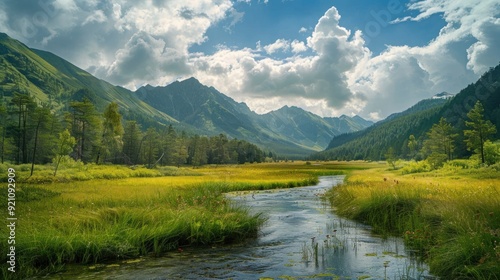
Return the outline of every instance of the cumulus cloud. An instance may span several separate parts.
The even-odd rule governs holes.
[[[279,39],[274,42],[274,43],[267,45],[263,47],[265,51],[269,54],[272,54],[278,51],[288,51],[290,48],[290,42],[284,39]]]
[[[379,55],[363,61],[356,66],[356,70],[349,77],[349,88],[355,92],[362,92],[367,97],[366,104],[361,112],[366,116],[382,118],[397,110],[395,106],[406,108],[425,98],[442,91],[456,93],[462,88],[473,81],[488,68],[497,64],[500,59],[500,50],[497,46],[500,42],[500,23],[498,17],[500,10],[500,4],[494,0],[475,1],[453,0],[423,0],[409,4],[408,8],[419,12],[416,16],[396,19],[393,24],[410,20],[415,21],[422,21],[435,14],[440,14],[446,22],[438,36],[425,46],[410,47],[406,46],[394,47],[389,47]]]
[[[258,99],[285,99],[289,101],[295,101],[299,104],[304,104],[303,99],[307,99],[314,103],[320,103],[330,111],[341,109],[353,99],[354,95],[348,88],[346,76],[347,72],[352,70],[359,60],[363,59],[368,53],[359,32],[351,35],[349,31],[339,25],[340,16],[336,8],[332,6],[318,22],[314,31],[307,40],[307,46],[314,51],[314,55],[302,57],[295,56],[280,60],[264,56],[258,49],[254,50],[250,49],[237,50],[223,49],[212,55],[193,58],[197,76],[202,82],[215,85],[224,92],[229,92],[241,100],[250,97]],[[267,54],[271,54],[279,50],[288,50],[293,45],[294,52],[304,51],[306,47],[305,43],[297,41],[291,42],[280,39],[271,44],[263,47]],[[318,112],[324,110],[319,104],[314,111]],[[256,105],[260,102],[252,102]]]
[[[190,53],[190,47],[207,41],[207,30],[223,20],[229,24],[221,27],[230,30],[244,19],[245,13],[236,10],[232,0],[167,0],[136,1],[128,0],[90,1],[64,0],[47,0],[41,1],[0,1],[0,30],[34,47],[47,49],[106,80],[133,89],[145,83],[163,85],[179,78],[194,76],[207,85],[213,86],[237,100],[247,102],[251,108],[261,113],[286,105],[296,105],[325,116],[344,114],[357,114],[374,119],[382,118],[441,91],[456,92],[474,80],[487,69],[500,61],[500,5],[497,0],[430,0],[410,1],[406,8],[412,15],[393,20],[391,24],[403,24],[407,21],[423,21],[436,14],[442,17],[445,23],[438,36],[424,46],[390,46],[383,52],[374,56],[367,47],[361,31],[348,29],[342,26],[341,16],[335,7],[328,9],[318,20],[314,28],[300,28],[297,35],[303,38],[276,38],[273,43],[263,46],[257,41],[255,47],[238,48],[220,45],[214,53]],[[236,0],[250,4],[250,0]]]
[[[291,43],[291,48],[293,53],[298,53],[303,52],[307,50],[307,47],[304,42],[296,40],[293,40]]]

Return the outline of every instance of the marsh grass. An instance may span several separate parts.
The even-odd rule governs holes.
[[[402,236],[410,247],[418,252],[430,266],[431,272],[446,279],[500,279],[500,273],[500,190],[500,174],[490,168],[475,168],[468,162],[450,162],[441,170],[403,175],[404,171],[387,171],[386,165],[361,172],[355,172],[350,175],[346,183],[333,189],[328,195],[339,214],[371,225],[378,234]]]
[[[339,173],[338,164],[306,165],[301,163],[287,164],[238,165],[232,166],[208,166],[196,169],[163,167],[158,169],[148,170],[139,167],[134,169],[122,166],[75,166],[61,171],[61,178],[68,179],[63,182],[39,179],[26,179],[27,170],[21,166],[13,166],[21,182],[17,184],[16,197],[18,223],[16,229],[16,259],[18,267],[14,277],[20,279],[64,270],[66,264],[92,264],[121,259],[128,259],[143,256],[159,256],[169,251],[182,251],[198,246],[239,242],[256,236],[264,218],[259,214],[253,215],[246,209],[232,203],[224,194],[228,192],[285,188],[317,184],[319,174],[333,175]],[[7,266],[3,264],[1,272],[2,279],[12,279],[13,274],[7,271]],[[0,261],[6,263],[6,249],[2,246]],[[34,174],[44,174],[49,168],[40,167]],[[8,189],[0,186],[0,193],[4,198]],[[0,235],[8,236],[6,227],[1,227]],[[6,209],[6,201],[2,200],[0,207]],[[85,180],[80,180],[81,173],[85,175]]]

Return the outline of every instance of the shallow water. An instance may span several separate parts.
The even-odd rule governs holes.
[[[411,252],[405,249],[401,238],[384,239],[371,235],[369,227],[352,221],[340,218],[333,213],[330,205],[320,198],[323,193],[343,180],[343,176],[322,176],[318,185],[300,188],[233,194],[227,195],[233,200],[249,207],[253,213],[263,213],[268,219],[262,228],[258,238],[239,245],[198,249],[184,248],[184,252],[172,252],[160,258],[150,258],[126,261],[114,264],[88,268],[51,276],[51,279],[209,279],[423,279],[430,278],[427,267],[410,257]]]

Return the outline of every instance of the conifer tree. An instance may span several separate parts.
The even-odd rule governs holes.
[[[480,101],[477,101],[475,105],[467,114],[467,117],[471,120],[465,122],[466,126],[470,128],[469,130],[464,130],[465,141],[469,151],[473,151],[480,155],[481,161],[484,165],[485,161],[484,144],[487,140],[490,140],[492,135],[494,135],[497,131],[495,126],[488,120],[484,120],[484,109]]]

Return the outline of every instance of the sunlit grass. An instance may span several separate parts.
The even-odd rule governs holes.
[[[407,243],[414,249],[419,250],[421,254],[430,264],[431,272],[449,279],[497,279],[500,274],[500,196],[500,172],[490,168],[465,168],[453,163],[440,170],[402,175],[402,170],[390,171],[383,164],[376,168],[350,174],[345,184],[335,188],[330,192],[330,197],[339,214],[370,224],[377,233],[398,235],[404,237]]]
[[[141,167],[80,165],[64,169],[60,172],[62,180],[29,179],[27,166],[13,166],[20,182],[17,186],[17,204],[16,213],[18,220],[16,231],[16,245],[18,272],[14,275],[21,279],[30,275],[39,275],[64,269],[64,265],[70,263],[95,263],[111,260],[161,254],[173,250],[184,250],[188,247],[218,243],[236,242],[255,236],[264,220],[260,215],[250,215],[247,210],[231,203],[223,194],[231,191],[254,190],[303,186],[317,183],[319,175],[342,174],[341,168],[347,165],[338,163],[306,164],[302,162],[289,163],[254,164],[227,166],[208,166],[196,169],[164,167],[150,170]],[[51,167],[38,167],[34,174],[46,173]],[[3,276],[13,276],[2,266]],[[3,227],[0,231],[3,237],[9,235]],[[7,188],[0,188],[3,198]],[[6,174],[5,170],[0,170],[1,174]],[[2,248],[2,256],[7,256]],[[0,169],[8,167],[3,164]],[[6,203],[0,205],[5,209]]]

